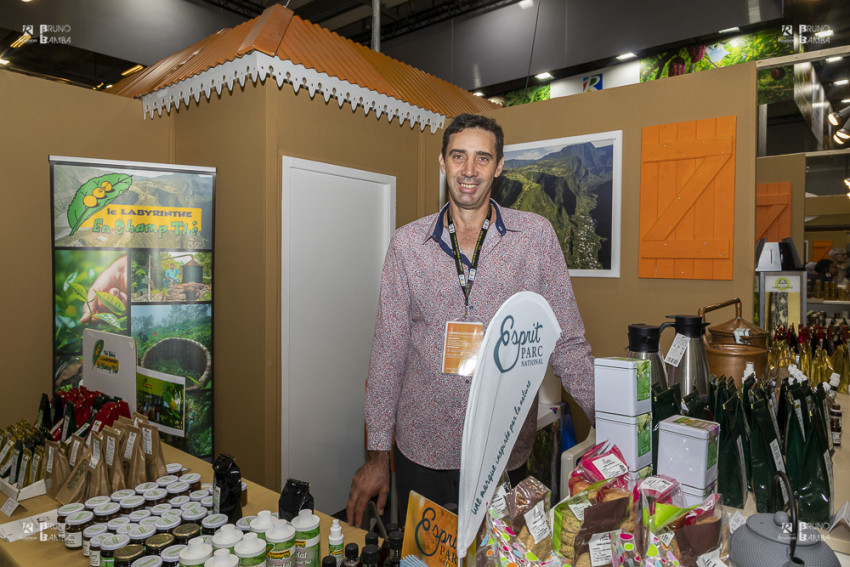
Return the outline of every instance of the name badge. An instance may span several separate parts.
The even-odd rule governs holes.
[[[479,322],[457,321],[448,321],[446,327],[444,342],[442,373],[471,376],[476,365],[484,333],[483,323]]]

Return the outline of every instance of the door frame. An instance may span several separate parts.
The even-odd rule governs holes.
[[[385,206],[389,212],[386,225],[384,253],[388,247],[396,226],[396,177],[322,162],[286,156],[282,156],[281,201],[281,317],[280,325],[281,341],[281,395],[280,399],[281,433],[280,460],[281,488],[285,485],[289,470],[286,460],[287,453],[285,449],[289,445],[288,433],[292,428],[288,428],[289,414],[287,404],[289,398],[290,376],[289,370],[290,356],[288,341],[291,315],[289,294],[291,286],[289,281],[292,238],[290,221],[293,213],[291,206],[291,174],[295,169],[344,177],[386,185]]]

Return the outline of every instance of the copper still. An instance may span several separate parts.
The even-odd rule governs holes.
[[[706,353],[710,374],[723,375],[733,378],[737,386],[740,386],[747,362],[753,362],[757,379],[763,379],[768,373],[768,332],[742,319],[742,304],[739,297],[727,301],[699,309],[698,315],[705,319],[705,314],[729,306],[736,305],[736,318],[709,328],[702,338]]]

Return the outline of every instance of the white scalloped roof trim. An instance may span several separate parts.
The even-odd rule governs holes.
[[[306,88],[311,98],[319,92],[327,103],[333,96],[341,108],[347,101],[355,111],[360,106],[367,116],[373,109],[377,118],[386,115],[388,121],[398,118],[401,124],[409,120],[411,129],[417,123],[422,131],[427,125],[433,134],[444,125],[446,116],[413,105],[288,61],[255,51],[234,60],[213,67],[199,74],[142,96],[143,109],[146,116],[162,115],[163,110],[169,114],[172,108],[179,109],[182,103],[188,108],[191,98],[199,102],[202,95],[209,99],[213,90],[220,96],[223,86],[232,92],[236,83],[243,88],[248,78],[255,84],[259,81],[264,82],[270,75],[281,89],[284,83],[290,83],[296,93],[302,88]]]

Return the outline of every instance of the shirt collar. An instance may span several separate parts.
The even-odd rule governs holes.
[[[444,229],[443,222],[448,206],[448,202],[441,210],[437,217],[436,223],[431,234],[425,239],[432,238],[438,243],[442,243],[442,237]],[[504,222],[499,205],[491,198],[490,203],[493,207],[496,213],[495,226],[500,236],[504,235],[508,229],[504,223]],[[451,255],[451,250],[448,251]]]

